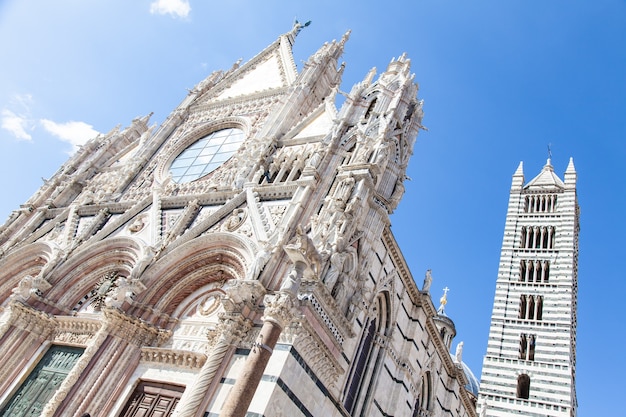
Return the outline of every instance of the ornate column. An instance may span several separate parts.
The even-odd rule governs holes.
[[[220,315],[218,327],[214,333],[214,341],[207,359],[197,376],[193,385],[186,389],[174,413],[175,417],[193,417],[202,415],[211,397],[211,392],[215,387],[215,377],[220,369],[227,365],[236,347],[250,330],[253,323],[247,316],[253,313],[259,300],[265,291],[262,285],[257,281],[236,281],[231,287],[226,290],[227,294],[221,301],[226,311]]]
[[[299,316],[299,302],[297,298],[298,289],[304,273],[315,275],[319,265],[319,255],[309,237],[298,228],[295,239],[283,248],[294,264],[293,268],[284,281],[279,291],[272,297],[266,297],[262,328],[258,338],[246,360],[244,366],[227,398],[220,414],[221,417],[244,417],[255,393],[267,364],[282,330],[295,317]]]
[[[271,299],[266,302],[263,325],[258,338],[248,356],[244,366],[228,396],[219,417],[243,417],[246,413],[258,386],[267,364],[282,330],[291,320],[297,310],[298,301],[294,294],[284,291],[280,291]]]

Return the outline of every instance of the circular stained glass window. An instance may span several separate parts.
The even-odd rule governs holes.
[[[180,183],[190,182],[200,178],[212,172],[233,155],[244,141],[244,134],[242,130],[235,128],[228,128],[213,132],[203,137],[191,145],[175,158],[170,167],[170,171],[173,181]]]

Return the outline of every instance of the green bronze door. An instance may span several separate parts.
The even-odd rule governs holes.
[[[52,397],[61,384],[84,351],[84,349],[76,347],[53,345],[46,353],[38,364],[18,390],[11,398],[9,402],[0,410],[0,417],[30,417],[39,416],[46,404]]]

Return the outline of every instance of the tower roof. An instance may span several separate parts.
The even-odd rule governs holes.
[[[548,159],[541,172],[534,178],[526,184],[525,189],[537,188],[540,189],[552,189],[556,188],[563,189],[564,185],[563,181],[554,173],[554,170],[550,159]]]

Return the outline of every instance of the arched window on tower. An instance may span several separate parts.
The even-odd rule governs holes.
[[[519,318],[521,319],[525,319],[526,317],[527,302],[526,295],[521,295],[520,297],[520,301]]]
[[[521,334],[520,338],[519,353],[519,358],[525,360],[527,355],[527,348],[528,344],[526,335],[525,334]]]
[[[526,242],[527,240],[527,231],[526,227],[522,227],[521,230],[520,248],[526,248],[527,244]]]
[[[532,295],[528,297],[528,313],[526,318],[530,319],[530,320],[534,319],[535,313],[535,306],[534,295],[533,297]]]
[[[520,336],[519,355],[519,359],[533,361],[535,356],[536,335],[521,334]]]
[[[530,385],[530,377],[526,374],[522,374],[518,376],[517,385],[517,398],[525,399],[529,399]]]
[[[538,283],[540,283],[542,279],[543,269],[543,262],[541,261],[537,261],[536,264],[536,276],[534,281]]]
[[[521,282],[525,282],[526,280],[526,275],[527,271],[526,262],[525,260],[521,260],[520,263],[520,274],[519,281]]]

